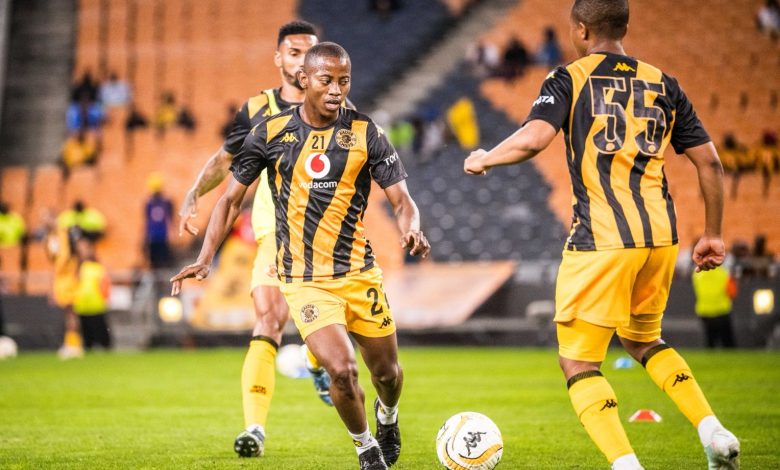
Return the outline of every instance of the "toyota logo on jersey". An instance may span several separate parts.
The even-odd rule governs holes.
[[[305,169],[308,175],[315,179],[319,179],[324,177],[329,173],[331,165],[328,157],[323,153],[313,153],[305,160]]]

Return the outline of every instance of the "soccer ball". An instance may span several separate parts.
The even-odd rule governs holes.
[[[483,414],[472,412],[463,412],[450,417],[439,430],[436,440],[437,455],[440,462],[444,467],[450,470],[491,470],[497,466],[502,456],[503,448],[503,441],[500,431],[493,421]]]
[[[283,346],[278,350],[276,358],[276,365],[277,369],[281,374],[291,378],[302,378],[309,377],[301,350],[301,345],[293,344]]]
[[[16,357],[18,351],[16,342],[12,338],[5,336],[0,336],[0,360]]]

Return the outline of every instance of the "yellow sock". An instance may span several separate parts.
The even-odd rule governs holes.
[[[615,393],[605,378],[597,371],[589,371],[574,375],[568,380],[569,393],[572,404],[577,415],[591,438],[610,463],[622,456],[634,453],[619,417]]]
[[[242,372],[242,394],[245,425],[259,424],[265,428],[268,414],[275,386],[275,359],[278,347],[277,343],[273,339],[263,336],[256,336],[252,338],[244,362]]]
[[[642,362],[651,378],[673,401],[695,428],[704,417],[714,414],[704,395],[693,376],[689,367],[683,358],[673,349],[663,344],[650,349],[643,358]]]
[[[82,340],[81,336],[78,332],[74,331],[66,331],[64,338],[64,345],[69,347],[82,348]]]
[[[306,351],[306,353],[309,363],[310,364],[312,369],[319,369],[320,365],[317,359],[313,354],[309,348],[307,346]]]

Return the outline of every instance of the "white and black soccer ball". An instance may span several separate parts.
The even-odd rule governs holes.
[[[16,342],[11,338],[7,336],[0,336],[0,360],[13,358],[17,356],[18,350]]]
[[[281,374],[291,378],[300,378],[309,377],[309,374],[306,368],[300,345],[294,344],[290,344],[281,347],[277,352],[276,361],[276,365],[277,369]]]
[[[485,415],[474,412],[463,412],[450,417],[439,430],[436,440],[436,447],[438,459],[443,466],[450,470],[490,470],[496,467],[501,459],[503,451],[503,441],[500,431],[494,422]]]

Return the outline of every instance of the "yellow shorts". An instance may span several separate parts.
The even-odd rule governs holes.
[[[277,253],[275,234],[272,232],[257,239],[258,248],[254,262],[250,290],[252,291],[259,286],[264,286],[279,287],[279,281],[275,274],[275,268]]]
[[[395,324],[382,284],[382,271],[377,266],[364,272],[338,279],[280,284],[280,288],[290,308],[290,313],[303,339],[315,331],[333,324],[344,324],[349,331],[367,337],[384,337],[395,333]]]
[[[558,324],[559,351],[562,356],[572,359],[597,362],[603,360],[610,340],[616,329],[620,337],[640,342],[650,342],[660,338],[662,317],[665,310],[677,256],[678,245],[653,248],[639,248],[584,252],[564,251],[556,286],[556,311],[555,320]]]

